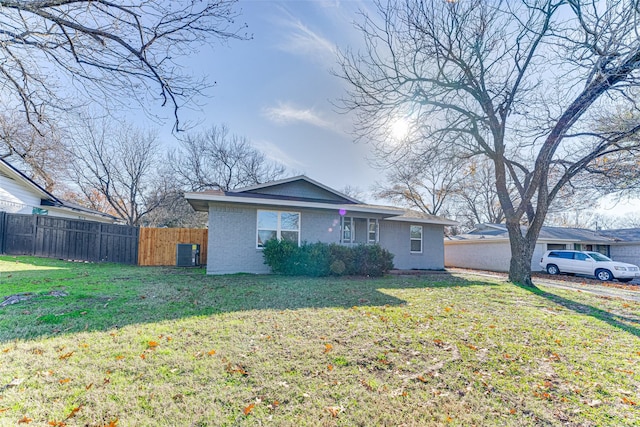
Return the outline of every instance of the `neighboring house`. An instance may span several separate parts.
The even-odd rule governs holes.
[[[640,265],[640,228],[632,228],[630,229],[602,230],[599,233],[614,240],[610,247],[610,257],[617,261]]]
[[[394,207],[369,205],[336,191],[305,176],[298,176],[281,180],[231,191],[209,191],[184,194],[195,210],[209,213],[207,274],[248,273],[266,273],[271,270],[264,263],[262,247],[266,241],[273,238],[286,239],[298,243],[305,242],[321,242],[348,245],[378,243],[395,255],[394,264],[397,269],[444,269],[443,229],[445,225],[457,225],[454,221]]]
[[[508,234],[505,224],[481,224],[466,234],[445,238],[445,266],[477,269],[493,271],[509,271],[511,253]],[[556,227],[542,227],[541,231],[534,250],[531,265],[532,271],[541,271],[539,263],[545,251],[557,249],[571,249],[593,251],[599,252],[616,260],[630,262],[616,256],[618,242],[615,238],[607,236],[604,231],[596,231],[587,229]],[[640,253],[640,239],[636,243]]]
[[[7,162],[0,158],[0,211],[11,213],[47,215],[57,217],[105,222],[112,223],[118,219],[111,215],[90,209],[81,206],[61,199],[54,196]]]

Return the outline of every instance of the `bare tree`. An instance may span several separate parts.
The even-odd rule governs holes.
[[[448,215],[455,189],[462,176],[459,165],[452,161],[437,150],[429,150],[418,154],[412,153],[403,153],[398,156],[394,156],[387,154],[381,155],[379,160],[388,164],[388,170],[386,178],[388,184],[384,185],[378,184],[380,188],[375,195],[382,198],[417,209],[430,215]]]
[[[505,218],[496,190],[495,181],[495,174],[492,162],[480,158],[478,161],[471,161],[460,169],[462,176],[455,189],[455,200],[457,205],[455,209],[455,214],[456,218],[463,223],[466,228],[471,228],[475,225],[481,223],[502,223]],[[512,194],[515,193],[515,188],[511,187]]]
[[[216,189],[227,190],[271,181],[282,176],[285,170],[284,166],[268,160],[264,154],[252,146],[246,138],[231,134],[226,126],[213,126],[205,132],[188,135],[181,140],[179,149],[175,150],[169,154],[169,163],[173,169],[177,182],[181,188],[187,191],[201,191],[209,189]]]
[[[0,114],[0,158],[7,160],[36,182],[44,187],[47,191],[52,192],[56,186],[59,178],[63,175],[65,162],[64,160],[65,152],[64,139],[61,131],[53,126],[41,127],[40,132],[36,131],[25,119],[23,115]]]
[[[139,225],[141,220],[161,204],[163,190],[162,183],[157,174],[162,154],[157,136],[154,132],[144,132],[129,125],[119,124],[117,130],[114,123],[103,123],[102,124],[90,123],[81,131],[74,132],[69,154],[70,158],[71,178],[79,188],[91,206],[97,209],[104,208],[105,201],[115,214],[130,225]]]
[[[126,0],[115,2],[107,0],[36,0],[32,1],[0,0],[2,19],[0,26],[0,80],[5,102],[4,107],[22,110],[31,124],[39,123],[47,111],[52,109],[67,110],[79,99],[101,102],[116,102],[124,96],[135,95],[142,104],[146,104],[147,98],[152,98],[173,109],[176,129],[179,125],[177,113],[179,106],[201,92],[207,86],[206,82],[193,80],[180,62],[181,58],[216,39],[221,40],[246,37],[240,33],[244,27],[233,23],[238,14],[234,10],[236,0]]]
[[[615,169],[600,168],[608,158],[624,164],[638,157],[639,146],[630,136],[639,133],[640,124],[630,122],[609,131],[598,130],[597,122],[617,105],[624,110],[639,111],[631,91],[640,85],[640,5],[634,0],[589,1],[567,0],[531,0],[492,2],[481,0],[444,1],[440,0],[396,0],[386,4],[377,3],[378,17],[365,15],[360,28],[367,46],[363,53],[344,52],[341,56],[341,75],[351,87],[343,106],[357,114],[359,137],[375,140],[392,117],[404,117],[420,129],[424,141],[434,141],[463,156],[486,156],[494,165],[496,191],[506,220],[512,255],[509,274],[510,281],[532,286],[530,264],[536,241],[550,206],[565,187],[586,174],[597,172],[607,176],[616,187],[625,180],[637,180],[638,168],[621,178]],[[509,189],[512,185],[517,189],[515,196]],[[521,223],[528,225],[523,233]]]

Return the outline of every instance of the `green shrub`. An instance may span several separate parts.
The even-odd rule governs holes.
[[[271,268],[272,272],[277,273],[290,275],[291,274],[288,270],[290,267],[291,262],[290,261],[294,253],[298,249],[297,245],[289,241],[272,239],[264,243],[263,250],[263,255],[266,263]]]
[[[266,242],[263,251],[265,265],[269,265],[273,272],[287,275],[320,277],[329,276],[357,275],[368,276],[381,276],[393,268],[393,254],[378,245],[361,245],[350,247],[333,244],[328,244],[319,242],[311,244],[304,242],[299,246],[285,240],[279,241],[274,239]]]

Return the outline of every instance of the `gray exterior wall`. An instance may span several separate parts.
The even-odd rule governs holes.
[[[496,242],[486,241],[473,241],[462,243],[455,242],[446,242],[444,245],[445,266],[450,267],[454,267],[475,269],[491,271],[509,272],[511,253],[509,241],[500,241]],[[531,266],[532,271],[540,271],[541,269],[539,262],[546,248],[546,243],[537,243],[534,252],[532,259]]]
[[[379,240],[381,246],[387,249],[394,254],[394,268],[405,270],[412,269],[420,269],[439,270],[444,269],[444,227],[440,225],[414,223],[395,221],[383,221],[380,221],[380,233]],[[418,225],[423,227],[423,250],[421,254],[410,252],[410,225]]]
[[[610,256],[614,261],[624,262],[636,265],[640,265],[640,243],[634,243],[624,244],[618,243],[614,245],[610,245]]]
[[[219,203],[211,205],[209,209],[209,225],[207,274],[256,273],[269,273],[269,268],[265,265],[262,250],[256,248],[257,218],[257,209],[276,210],[270,207],[252,206]],[[444,259],[443,226],[439,225],[421,224],[423,228],[423,254],[410,254],[410,242],[409,231],[411,223],[380,220],[380,244],[394,254],[394,264],[397,269],[444,269]],[[312,243],[317,242],[340,243],[340,214],[328,210],[285,208],[280,210],[300,212],[300,240]],[[356,231],[360,238],[366,236],[366,229]]]
[[[270,273],[269,267],[265,265],[262,250],[256,248],[257,228],[257,209],[278,210],[271,207],[249,206],[244,206],[233,204],[216,204],[209,207],[209,224],[207,270],[207,274],[254,273]],[[329,211],[308,209],[282,208],[281,211],[300,212],[300,240],[311,243],[319,241],[330,243],[338,243],[340,239],[340,217],[338,213]]]

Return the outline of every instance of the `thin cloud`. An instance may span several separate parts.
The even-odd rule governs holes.
[[[255,140],[251,142],[255,148],[261,151],[270,160],[278,162],[286,167],[292,172],[303,170],[307,167],[305,164],[292,157],[274,143],[266,140]]]
[[[321,128],[337,132],[339,132],[334,123],[331,122],[322,117],[320,113],[315,111],[312,109],[301,109],[289,104],[279,104],[278,106],[268,107],[263,110],[265,116],[270,120],[278,124],[284,125],[299,122],[306,123]]]
[[[298,19],[291,16],[289,20],[283,22],[284,27],[288,30],[282,42],[277,45],[278,48],[286,52],[298,55],[303,55],[322,62],[329,65],[335,64],[337,50],[335,44],[328,39],[324,37],[319,33],[314,31]]]

